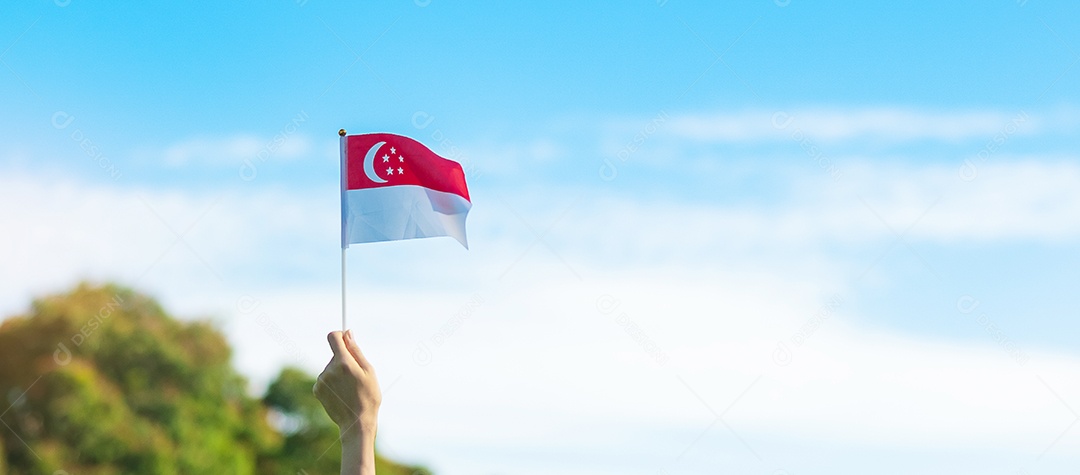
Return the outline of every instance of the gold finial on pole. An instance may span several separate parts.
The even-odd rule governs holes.
[[[339,133],[338,131],[339,136],[343,137],[347,134],[346,133],[345,129],[339,129]]]

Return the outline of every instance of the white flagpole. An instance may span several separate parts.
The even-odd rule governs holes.
[[[346,261],[345,257],[346,253],[346,249],[342,247],[341,258],[341,262],[342,304],[342,332],[346,331],[347,327],[346,320]]]
[[[346,218],[345,214],[346,210],[345,194],[346,190],[347,178],[346,133],[345,129],[339,129],[341,166],[340,167],[342,222],[341,237],[342,241],[341,258],[341,270],[342,328],[343,332],[347,330],[346,315],[346,251],[347,247],[346,236]]]

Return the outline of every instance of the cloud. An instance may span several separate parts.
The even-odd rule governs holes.
[[[399,259],[452,258],[470,277],[506,271],[505,255],[516,256],[530,243],[534,248],[522,256],[526,263],[535,256],[549,256],[550,272],[572,277],[579,265],[606,268],[753,263],[766,259],[838,262],[834,245],[860,245],[892,240],[902,232],[906,241],[947,245],[968,243],[1063,242],[1080,238],[1080,166],[1074,161],[1002,160],[981,165],[977,178],[967,182],[958,175],[958,165],[901,166],[846,162],[842,181],[811,172],[787,180],[781,203],[679,201],[675,197],[659,200],[628,193],[591,194],[579,189],[476,189],[476,196],[488,196],[470,215],[470,236],[481,248],[464,254],[439,240],[424,240],[405,251],[389,244],[366,258],[372,266],[388,265],[388,286],[416,278],[392,263]],[[160,272],[191,279],[242,278],[255,282],[289,276],[301,282],[310,278],[332,279],[338,221],[336,182],[311,190],[258,188],[190,193],[177,190],[91,185],[76,180],[10,173],[0,179],[0,196],[6,202],[24,204],[0,209],[0,220],[19,230],[0,237],[0,253],[9,264],[0,269],[0,277],[36,290],[65,281],[58,276],[101,275],[107,270],[111,275],[133,280],[153,264],[152,277]],[[28,295],[21,291],[6,302],[20,302]],[[477,261],[480,254],[500,257]]]
[[[758,463],[711,413],[715,412],[768,461],[784,450],[780,441],[830,445],[852,453],[866,447],[888,448],[898,460],[929,450],[983,450],[1031,461],[1048,447],[1064,467],[1075,462],[1080,433],[1052,442],[1073,419],[1055,393],[1068,402],[1080,397],[1080,358],[1030,346],[1023,366],[994,340],[956,341],[892,333],[859,324],[868,320],[849,292],[851,279],[832,243],[864,243],[893,238],[881,219],[900,232],[917,220],[909,239],[942,242],[1076,239],[1080,204],[1080,167],[1073,162],[997,158],[980,164],[976,178],[964,181],[955,165],[887,165],[846,162],[842,181],[823,174],[804,174],[789,180],[781,203],[646,201],[637,196],[607,193],[577,202],[565,198],[582,190],[510,190],[505,205],[492,198],[470,216],[472,251],[462,251],[449,239],[354,247],[350,252],[350,318],[368,355],[377,363],[386,393],[382,437],[390,451],[424,455],[447,474],[503,471],[515,461],[481,456],[491,449],[539,459],[552,454],[589,453],[598,473],[624,473],[667,466],[687,447],[684,463],[707,464],[719,446],[734,459]],[[0,306],[8,314],[34,294],[68,285],[75,275],[117,280],[149,290],[182,315],[216,315],[236,349],[236,364],[262,386],[286,362],[318,372],[328,355],[322,334],[338,325],[336,182],[319,189],[252,188],[221,193],[94,185],[71,179],[7,174],[0,178],[0,201],[23,204],[0,209],[0,222],[12,224],[0,238],[2,256]],[[773,352],[817,315],[835,292],[846,297],[779,366]],[[789,457],[790,466],[815,467],[815,454]],[[508,191],[478,188],[478,197]],[[690,444],[711,423],[698,445]],[[984,330],[972,319],[973,334]],[[627,466],[627,452],[639,463]]]
[[[58,175],[43,176],[9,174],[0,179],[0,196],[6,202],[25,202],[25,206],[11,206],[0,209],[0,222],[13,224],[0,240],[0,256],[7,265],[0,267],[0,280],[21,282],[20,286],[6,288],[0,300],[5,311],[26,300],[31,294],[68,283],[73,278],[110,278],[153,289],[166,288],[174,280],[220,282],[224,279],[255,279],[265,268],[266,256],[293,242],[299,244],[287,252],[277,252],[272,261],[277,272],[304,273],[313,249],[321,248],[325,240],[328,255],[337,241],[337,184],[328,184],[323,195],[316,191],[300,194],[284,193],[270,189],[190,193],[174,190],[139,187],[116,187],[86,183]]]
[[[645,264],[676,268],[714,265],[751,267],[788,262],[825,262],[800,277],[815,279],[814,273],[840,271],[847,258],[872,246],[884,246],[903,235],[903,243],[948,246],[993,245],[1006,246],[1022,243],[1061,244],[1080,239],[1080,166],[1075,160],[1003,159],[980,166],[978,177],[966,182],[958,172],[960,164],[918,166],[845,161],[841,181],[815,169],[794,176],[782,167],[774,167],[785,179],[769,183],[775,189],[767,200],[730,199],[711,202],[680,200],[677,194],[638,194],[633,186],[622,192],[591,194],[562,214],[580,192],[566,190],[555,194],[549,189],[526,190],[514,196],[514,208],[550,207],[539,216],[521,212],[539,232],[553,226],[543,238],[570,261],[582,261],[613,268],[631,268]],[[521,230],[522,240],[531,237],[514,214],[506,214],[505,220],[492,220],[492,225]]]
[[[143,150],[137,153],[142,159],[163,164],[170,167],[181,167],[194,165],[205,166],[236,166],[246,161],[261,162],[269,159],[292,160],[308,157],[316,151],[315,142],[305,134],[296,133],[292,134],[280,133],[272,137],[266,137],[253,134],[238,134],[227,136],[201,136],[189,138],[169,145],[162,150]]]
[[[449,473],[473,473],[501,465],[475,461],[488,450],[513,451],[521,458],[582,451],[611,468],[593,473],[619,473],[627,452],[636,453],[652,471],[673,461],[688,447],[687,461],[706,461],[719,448],[736,460],[755,460],[719,423],[700,446],[691,447],[692,440],[714,421],[713,410],[768,461],[782,453],[781,441],[845,447],[850,453],[874,448],[909,455],[934,450],[1000,452],[1028,464],[1049,447],[1052,455],[1075,454],[1080,442],[1074,433],[1050,446],[1073,418],[1056,396],[1055,391],[1072,404],[1080,394],[1075,378],[1080,362],[1075,356],[1035,350],[1024,367],[993,343],[962,343],[893,335],[853,325],[857,310],[841,307],[798,349],[785,367],[774,364],[773,350],[822,306],[814,286],[779,276],[749,275],[741,271],[641,272],[598,275],[584,282],[533,277],[519,285],[479,285],[483,303],[441,340],[434,339],[461,308],[473,299],[472,293],[427,292],[419,289],[357,290],[363,298],[353,324],[376,363],[387,394],[383,417],[385,443],[402,453],[424,453]],[[328,356],[314,323],[297,316],[326,320],[336,312],[334,289],[274,292],[260,300],[271,321],[296,341],[314,372]],[[288,347],[270,342],[259,324],[250,320],[236,326],[234,335],[243,335],[238,356],[246,368],[289,353]],[[808,469],[820,463],[811,454],[801,459],[785,457],[793,465]],[[609,314],[597,308],[602,296],[613,296],[619,304]],[[653,357],[652,345],[668,357],[662,361]]]
[[[753,142],[790,139],[793,135],[829,142],[864,139],[888,142],[900,142],[925,140],[954,142],[971,139],[985,140],[1001,132],[1029,135],[1047,131],[1060,114],[1037,114],[1022,110],[1010,111],[978,110],[954,112],[950,111],[934,111],[895,107],[845,109],[825,108],[762,110],[729,113],[672,115],[661,127],[664,132],[680,138],[703,142]]]

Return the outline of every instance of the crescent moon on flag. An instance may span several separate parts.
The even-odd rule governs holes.
[[[363,164],[365,175],[372,181],[376,183],[385,183],[388,181],[376,175],[374,168],[374,159],[377,152],[381,146],[385,144],[385,141],[380,141],[370,148],[366,155]]]

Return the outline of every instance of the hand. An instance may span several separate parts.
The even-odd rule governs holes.
[[[328,334],[328,340],[334,355],[318,378],[313,391],[331,418],[339,427],[343,433],[352,429],[359,423],[361,429],[374,431],[377,421],[377,414],[381,401],[381,393],[372,366],[363,355],[349,332],[334,331]]]
[[[333,351],[333,356],[318,378],[313,391],[333,421],[338,425],[343,437],[348,434],[358,433],[368,436],[373,441],[377,423],[377,414],[382,398],[373,368],[363,355],[350,332],[335,331],[328,334],[328,340]]]

